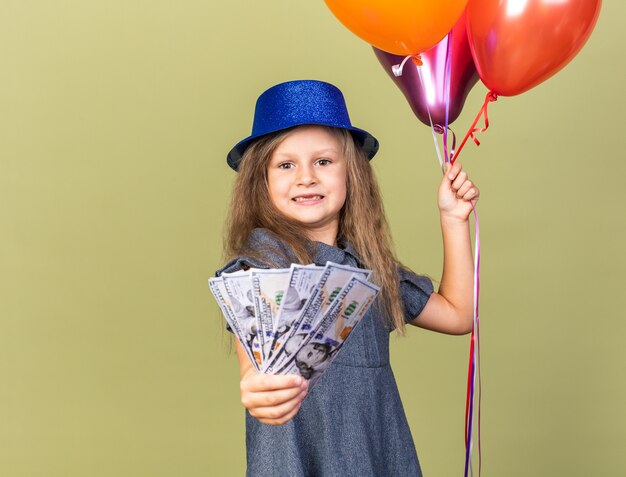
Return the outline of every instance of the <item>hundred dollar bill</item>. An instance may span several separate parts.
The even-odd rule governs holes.
[[[361,319],[373,302],[380,290],[377,286],[357,276],[354,276],[331,307],[320,321],[314,331],[311,335],[312,339],[318,340],[322,339],[333,346],[341,346],[356,325]]]
[[[261,325],[260,331],[263,338],[263,359],[264,363],[269,357],[274,339],[275,320],[281,301],[287,290],[290,269],[253,269],[250,274],[252,282],[253,294],[258,321]]]
[[[292,264],[289,270],[288,281],[288,285],[284,295],[279,298],[279,308],[277,313],[274,318],[273,341],[270,349],[272,354],[278,347],[278,343],[283,341],[282,337],[289,332],[293,323],[302,311],[307,301],[313,293],[324,269],[325,268],[313,265],[306,265]],[[269,359],[273,358],[270,353]]]
[[[290,352],[290,357],[275,374],[282,374],[296,373],[309,380],[309,389],[312,387],[332,361],[341,348],[348,336],[358,324],[377,296],[379,288],[355,275],[344,288],[312,333],[303,333],[296,335],[286,342],[285,346]]]
[[[256,333],[250,333],[244,329],[236,318],[230,301],[228,298],[228,294],[222,278],[221,277],[209,278],[209,287],[217,302],[225,319],[233,332],[242,345],[251,362],[256,369],[260,369],[261,359],[260,347],[256,338]]]
[[[271,372],[282,367],[283,361],[288,358],[287,353],[283,348],[286,341],[297,334],[310,332],[316,325],[348,282],[354,276],[367,280],[371,274],[371,271],[334,263],[328,261],[314,292],[302,311],[293,322],[289,333],[282,336],[274,346],[276,350],[270,362],[265,364],[265,369]]]
[[[263,361],[263,353],[264,343],[259,314],[255,308],[251,277],[251,270],[228,273],[221,274],[235,318],[239,323],[244,332],[244,337],[249,337],[251,343],[254,343],[253,353],[260,365]]]
[[[370,270],[361,269],[329,262],[327,266],[328,273],[321,277],[318,288],[321,299],[320,309],[317,315],[318,321],[314,320],[310,323],[305,321],[302,322],[301,329],[307,331],[315,327],[323,315],[328,311],[335,300],[352,277],[358,277],[366,281],[370,278],[371,274]]]

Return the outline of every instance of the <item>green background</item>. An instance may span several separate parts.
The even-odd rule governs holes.
[[[221,265],[222,228],[234,175],[224,162],[227,150],[249,133],[256,96],[273,83],[314,77],[335,83],[345,92],[354,124],[373,132],[383,144],[373,164],[378,174],[399,255],[413,269],[439,278],[442,258],[435,197],[440,175],[429,129],[418,121],[367,45],[344,28],[321,1],[83,1],[3,0],[0,4],[0,464],[1,476],[170,476],[243,475],[245,467],[243,411],[239,402],[237,365],[205,280]],[[626,3],[606,1],[593,36],[578,56],[558,75],[525,94],[491,104],[491,126],[478,149],[469,143],[461,158],[481,189],[482,291],[481,299],[483,476],[626,476],[626,411],[624,298],[626,281],[623,136]],[[463,428],[468,336],[454,338],[411,328],[406,338],[392,338],[392,361],[423,468],[427,476],[463,475]],[[482,103],[486,88],[477,84],[453,129],[463,134]]]

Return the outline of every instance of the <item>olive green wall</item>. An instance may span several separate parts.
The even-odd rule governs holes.
[[[354,123],[373,132],[383,144],[374,162],[401,259],[416,270],[439,277],[441,257],[436,201],[439,174],[429,129],[417,121],[367,45],[343,28],[321,1],[84,1],[2,0],[0,10],[0,475],[10,477],[243,475],[245,466],[243,412],[238,400],[237,364],[223,335],[221,319],[205,281],[221,263],[221,232],[233,176],[224,159],[228,149],[249,132],[255,97],[269,85],[290,79],[315,78],[338,84],[346,95]],[[626,223],[623,207],[626,169],[623,150],[626,4],[606,1],[591,41],[564,71],[528,93],[492,104],[491,125],[479,149],[469,144],[461,159],[482,190],[480,210],[483,261],[481,308],[483,390],[482,439],[484,476],[625,476],[626,418],[624,279]],[[392,361],[426,476],[462,475],[464,406],[468,337],[449,337],[412,329],[406,338],[393,339]],[[463,134],[480,106],[486,89],[476,86],[454,128]]]

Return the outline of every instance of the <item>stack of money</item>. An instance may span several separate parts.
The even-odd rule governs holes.
[[[219,277],[209,279],[209,285],[228,324],[257,370],[272,374],[298,374],[309,380],[309,389],[316,382],[338,352],[352,330],[360,321],[380,290],[368,281],[371,271],[328,262],[325,266],[291,264],[290,269],[255,269],[223,274]]]

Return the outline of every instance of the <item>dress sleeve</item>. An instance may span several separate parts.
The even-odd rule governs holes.
[[[400,285],[400,293],[403,303],[405,315],[405,322],[408,323],[412,321],[420,314],[434,290],[432,281],[429,277],[418,275],[411,271],[403,267],[399,267]]]
[[[246,270],[250,268],[257,268],[266,269],[270,268],[268,264],[263,263],[257,259],[251,257],[243,256],[239,256],[230,261],[221,268],[216,271],[216,276],[221,276],[222,273],[230,273],[242,270]]]
[[[244,252],[242,255],[235,258],[230,261],[220,269],[216,271],[216,276],[220,276],[223,273],[228,273],[250,268],[261,268],[265,269],[274,268],[288,268],[295,259],[290,251],[282,241],[273,233],[265,229],[254,229],[248,238],[246,244],[246,250],[251,252],[249,256]]]

